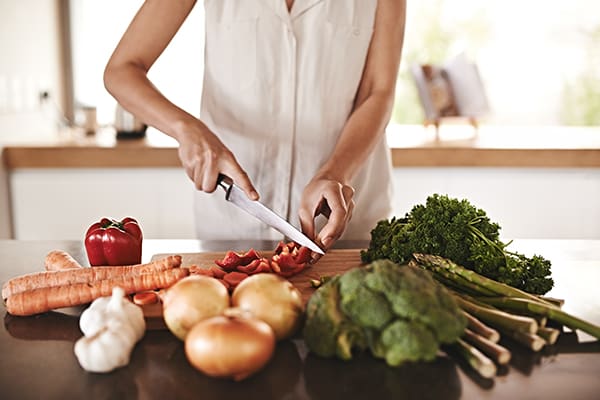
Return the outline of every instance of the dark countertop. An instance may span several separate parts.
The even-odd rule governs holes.
[[[442,354],[432,363],[421,363],[392,368],[366,354],[360,355],[350,362],[317,358],[309,353],[300,337],[279,343],[274,357],[265,369],[249,379],[237,383],[209,378],[192,368],[186,360],[182,343],[167,331],[148,331],[133,351],[130,364],[109,374],[86,373],[79,365],[73,351],[74,342],[81,336],[76,315],[82,310],[70,310],[66,313],[53,312],[33,317],[11,317],[1,305],[5,325],[0,331],[0,398],[5,399],[185,399],[189,398],[216,399],[364,399],[567,399],[572,400],[597,399],[600,393],[600,341],[590,341],[590,336],[564,332],[557,344],[535,354],[513,343],[502,343],[513,351],[513,359],[509,366],[500,371],[494,380],[483,380],[473,375],[468,369]],[[515,251],[541,254],[552,261],[556,286],[548,295],[565,299],[565,310],[600,325],[600,298],[597,286],[600,281],[600,240],[515,240],[511,247]],[[44,257],[50,250],[59,249],[67,251],[83,264],[87,266],[83,244],[77,241],[6,241],[0,241],[0,282],[24,273],[42,270]],[[272,242],[201,242],[193,240],[144,240],[143,261],[159,253],[184,253],[221,250],[273,249]],[[365,243],[342,243],[339,247],[362,248]]]

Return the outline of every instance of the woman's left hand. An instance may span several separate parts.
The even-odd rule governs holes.
[[[302,196],[299,213],[299,217],[302,230],[305,234],[316,241],[325,250],[329,249],[341,236],[344,232],[351,218],[354,207],[354,188],[339,181],[331,178],[317,176],[311,180],[304,190]],[[319,232],[315,232],[315,218],[321,214],[328,218],[327,222]],[[313,262],[319,258],[316,252],[313,256]]]

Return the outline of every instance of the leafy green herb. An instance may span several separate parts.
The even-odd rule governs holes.
[[[415,205],[405,217],[379,221],[371,233],[371,241],[368,249],[361,252],[361,259],[366,263],[379,259],[389,259],[397,263],[407,263],[413,253],[423,253],[437,255],[447,258],[482,275],[533,294],[544,294],[552,288],[554,283],[551,274],[551,262],[539,255],[529,258],[522,254],[507,250],[508,243],[503,243],[499,238],[500,226],[489,219],[484,211],[473,206],[469,201],[451,198],[445,195],[434,194],[428,197],[425,204]]]

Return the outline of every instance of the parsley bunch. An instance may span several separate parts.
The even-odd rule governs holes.
[[[501,282],[533,294],[544,294],[552,288],[551,262],[538,255],[529,258],[524,255],[506,250],[510,243],[503,243],[499,238],[500,226],[489,219],[484,211],[473,206],[469,201],[451,198],[445,195],[434,194],[428,197],[425,204],[415,205],[405,217],[379,221],[371,233],[371,241],[368,249],[361,252],[362,261],[366,263],[379,259],[389,259],[397,263],[407,263],[413,253],[423,253],[441,256],[491,279]]]

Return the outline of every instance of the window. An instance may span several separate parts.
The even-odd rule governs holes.
[[[100,124],[111,124],[114,120],[116,102],[105,89],[103,83],[103,71],[109,58],[126,28],[143,2],[142,0],[71,0],[69,5],[70,9],[72,62],[73,66],[73,89],[76,109],[81,107],[92,106],[97,108],[97,119]],[[204,28],[202,3],[199,2],[166,50],[151,69],[149,76],[161,92],[183,109],[193,114],[199,114],[202,79],[202,64]]]
[[[419,124],[424,120],[415,85],[409,72],[411,63],[442,63],[462,51],[478,66],[492,111],[483,123],[507,125],[600,125],[600,41],[600,3],[592,0],[572,0],[568,2],[549,2],[541,0],[491,0],[483,2],[475,0],[423,0],[416,2],[409,1],[405,42],[392,123]],[[74,95],[76,106],[97,106],[99,123],[111,123],[114,114],[115,102],[102,85],[102,71],[118,40],[142,2],[138,0],[118,1],[71,0],[70,4]],[[203,3],[199,2],[185,24],[150,72],[151,79],[166,96],[191,113],[198,115],[201,89],[203,42]]]
[[[549,2],[541,0],[491,0],[483,2],[475,0],[423,0],[418,2],[409,2],[404,50],[397,90],[397,98],[393,119],[397,123],[422,123],[423,115],[409,69],[412,63],[443,63],[464,50],[471,60],[477,64],[492,108],[486,123],[508,125],[600,125],[600,22],[600,3],[590,0],[572,0],[568,2]]]

